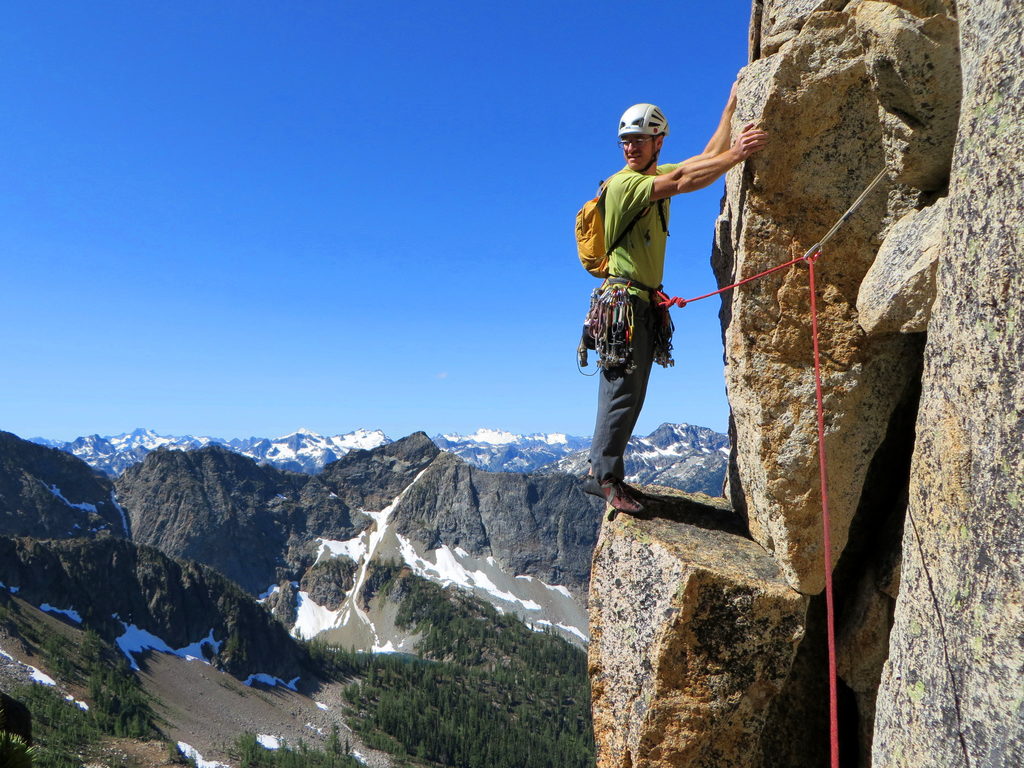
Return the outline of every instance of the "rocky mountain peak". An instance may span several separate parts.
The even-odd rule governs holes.
[[[327,465],[319,476],[321,481],[330,487],[354,509],[379,510],[387,506],[424,469],[438,456],[440,450],[424,432],[420,431],[401,439],[371,450],[353,450],[337,461]]]
[[[61,538],[107,534],[119,537],[128,536],[128,523],[113,494],[111,482],[68,453],[26,441],[10,433],[0,431],[0,533],[34,536],[41,538]]]
[[[562,474],[536,475],[488,472],[472,466],[455,455],[444,453],[439,456],[398,502],[395,509],[396,531],[430,550],[442,547],[465,550],[469,554],[483,558],[492,557],[510,573],[533,576],[547,583],[564,585],[582,598],[589,578],[591,555],[596,538],[598,518],[593,500],[584,494],[578,478]]]
[[[370,519],[353,512],[343,498],[319,478],[265,466],[221,446],[213,445],[195,451],[159,450],[150,453],[141,464],[131,467],[116,481],[118,496],[131,517],[136,540],[156,547],[176,557],[185,557],[211,565],[256,595],[283,579],[296,579],[296,566],[311,554],[300,544],[314,534],[348,539],[364,527]],[[300,548],[287,556],[293,545]]]

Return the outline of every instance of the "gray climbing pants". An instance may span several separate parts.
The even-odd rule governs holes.
[[[636,363],[635,369],[627,375],[622,368],[600,369],[597,414],[590,455],[592,474],[600,481],[611,479],[622,480],[625,475],[623,455],[641,411],[644,402],[653,361],[653,354],[655,313],[651,309],[649,302],[634,296],[632,300],[634,311],[634,328],[632,344],[633,359]]]

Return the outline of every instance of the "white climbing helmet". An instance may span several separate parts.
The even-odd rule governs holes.
[[[630,134],[642,134],[652,136],[667,136],[669,132],[668,122],[661,110],[656,105],[645,103],[630,106],[623,114],[619,122],[618,133],[619,137]]]

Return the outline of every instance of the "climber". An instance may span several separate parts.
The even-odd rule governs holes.
[[[667,309],[661,310],[652,300],[653,293],[661,287],[668,231],[669,197],[707,187],[724,173],[767,145],[768,134],[751,123],[745,126],[735,141],[730,142],[730,127],[736,103],[735,83],[718,125],[703,152],[678,164],[656,164],[670,126],[658,106],[638,103],[625,111],[618,124],[619,145],[623,150],[626,166],[604,184],[601,201],[606,243],[615,243],[623,231],[629,230],[609,255],[608,276],[597,293],[596,302],[619,307],[610,314],[620,322],[619,353],[610,362],[602,359],[597,414],[590,456],[590,471],[584,487],[587,492],[603,498],[614,510],[629,512],[642,511],[639,492],[624,483],[623,455],[643,405],[652,361],[671,365],[671,324]]]

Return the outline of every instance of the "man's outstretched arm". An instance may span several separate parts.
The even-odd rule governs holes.
[[[684,161],[673,171],[655,177],[651,195],[652,200],[664,199],[678,194],[697,190],[706,187],[722,176],[728,170],[765,146],[768,140],[768,134],[751,123],[744,127],[740,135],[723,151],[713,154],[702,154]],[[715,143],[718,135],[718,130],[710,145]]]

